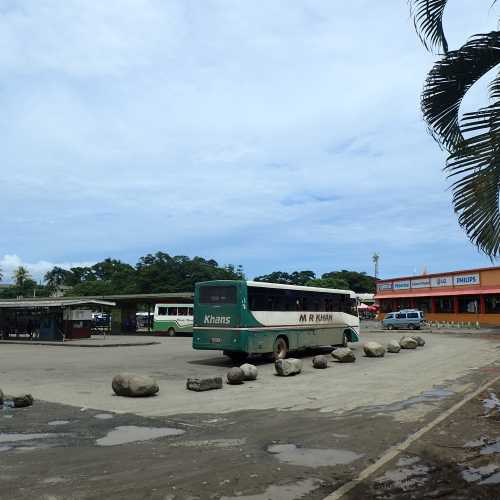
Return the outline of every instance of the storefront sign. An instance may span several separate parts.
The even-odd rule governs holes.
[[[475,274],[470,274],[458,275],[454,276],[454,285],[456,286],[469,285],[479,285],[480,283],[480,278],[478,273],[473,273]]]
[[[388,290],[392,290],[392,283],[383,283],[381,284],[377,284],[377,288],[379,291]]]
[[[431,285],[429,277],[424,279],[421,279],[411,280],[411,288],[429,288]]]
[[[397,281],[393,283],[393,289],[396,290],[406,289],[410,289],[410,282],[409,280],[407,281]]]
[[[452,286],[453,284],[453,277],[451,276],[441,276],[439,277],[435,277],[431,278],[431,287],[439,287]]]

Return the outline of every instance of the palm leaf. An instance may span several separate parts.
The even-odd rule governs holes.
[[[441,145],[451,151],[463,140],[459,124],[459,108],[463,98],[472,85],[491,69],[500,63],[500,31],[495,31],[490,33],[477,35],[473,37],[463,46],[458,50],[448,52],[446,56],[435,64],[427,77],[422,94],[421,103],[424,117],[432,134]]]
[[[476,112],[465,114],[462,123],[462,129],[464,133],[473,133],[471,137],[463,141],[450,156],[445,168],[451,178],[457,178],[452,185],[455,211],[459,217],[459,223],[464,229],[470,238],[479,248],[492,257],[500,254],[500,216],[499,201],[500,179],[500,101],[498,100],[500,87],[500,77],[498,76],[490,86],[490,94],[495,101],[491,105]]]
[[[410,6],[416,31],[427,50],[442,49],[444,53],[448,53],[448,46],[443,27],[442,18],[448,0],[410,0]]]

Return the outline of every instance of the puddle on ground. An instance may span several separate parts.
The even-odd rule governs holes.
[[[480,439],[470,441],[464,444],[464,447],[467,448],[473,448],[480,447],[486,444],[485,442],[487,438],[483,437],[479,438]]]
[[[8,446],[0,446],[0,452],[8,451],[12,449],[12,447]]]
[[[51,433],[26,434],[16,433],[0,433],[0,443],[11,443],[15,442],[36,440],[41,439],[45,439],[59,436],[59,434]]]
[[[219,500],[297,500],[312,492],[320,486],[322,482],[316,479],[308,479],[295,483],[291,483],[283,485],[270,485],[263,493],[252,495],[222,496]]]
[[[430,469],[428,466],[421,464],[419,465],[415,463],[421,460],[416,457],[416,460],[407,458],[409,459],[400,459],[396,465],[402,465],[413,464],[408,467],[403,467],[385,472],[385,474],[375,479],[375,489],[387,489],[398,488],[404,491],[411,490],[418,486],[423,485],[428,479],[428,473]]]
[[[438,401],[454,395],[456,392],[443,388],[435,388],[403,401],[398,402],[386,405],[374,405],[363,408],[363,411],[368,412],[378,412],[382,411],[386,412],[399,411],[406,409],[410,406],[420,403],[424,403]]]
[[[489,393],[489,398],[483,400],[483,406],[484,408],[487,412],[488,413],[492,410],[496,409],[496,410],[500,411],[500,401],[494,392],[490,390]]]
[[[48,422],[49,427],[50,426],[57,426],[69,424],[71,422],[68,420],[55,420]]]
[[[469,467],[463,470],[461,474],[464,480],[470,483],[479,481],[483,480],[486,476],[489,479],[497,471],[498,467],[496,464],[491,464],[477,468]]]
[[[246,438],[234,439],[224,439],[202,440],[184,441],[172,443],[170,446],[175,447],[209,447],[226,448],[240,446],[244,446],[246,443]]]
[[[408,465],[413,465],[420,461],[420,458],[418,457],[401,457],[398,461],[396,465],[399,467],[410,466]]]
[[[275,454],[280,462],[301,466],[310,467],[317,467],[341,465],[348,464],[364,456],[348,450],[338,449],[315,449],[299,448],[294,444],[270,445],[267,450],[270,454]]]
[[[180,429],[163,427],[165,428],[144,427],[134,426],[118,426],[104,437],[96,440],[96,443],[101,446],[111,446],[124,444],[141,441],[145,441],[167,436],[173,436],[183,434],[186,432]]]
[[[102,420],[112,419],[114,416],[113,414],[105,413],[102,413],[94,415],[94,418]]]
[[[480,452],[481,455],[489,454],[500,453],[500,439],[495,442],[490,444],[488,444],[481,449]]]
[[[69,482],[69,479],[67,479],[60,477],[54,476],[56,477],[51,477],[47,478],[42,481],[43,484],[47,484],[51,485],[64,483]]]

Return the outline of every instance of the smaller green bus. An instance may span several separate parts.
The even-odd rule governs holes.
[[[274,359],[286,357],[289,351],[318,346],[335,345],[345,345],[349,342],[359,342],[359,321],[356,296],[353,291],[249,281],[229,280],[199,282],[195,286],[193,342],[193,348],[203,350],[222,350],[224,354],[235,360],[243,360],[250,354],[272,354]]]
[[[165,334],[169,336],[174,336],[177,334],[191,334],[193,331],[193,304],[156,304],[154,309],[153,326],[153,332],[157,335]]]

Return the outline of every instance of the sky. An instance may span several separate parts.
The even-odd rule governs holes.
[[[373,273],[372,254],[379,253],[381,278],[493,265],[471,244],[456,222],[448,183],[442,171],[445,155],[427,132],[418,105],[424,77],[438,57],[425,51],[414,30],[406,0],[333,2],[328,0],[109,0],[100,3],[83,0],[0,0],[0,144],[1,150],[0,263],[6,283],[17,265],[26,265],[37,280],[52,266],[90,265],[109,256],[134,264],[140,256],[161,250],[172,255],[204,256],[225,264],[241,264],[248,278],[274,271],[314,270],[317,274],[343,269]],[[500,8],[487,0],[452,0],[445,11],[445,25],[451,49],[461,46],[471,34],[496,29]],[[485,103],[484,82],[480,82],[463,104],[463,111]]]

